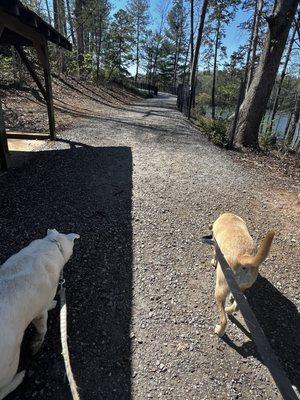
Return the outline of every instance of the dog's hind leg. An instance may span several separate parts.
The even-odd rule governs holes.
[[[220,324],[216,325],[215,329],[215,333],[220,337],[224,335],[226,329],[227,323],[227,317],[225,311],[225,304],[226,298],[228,294],[228,288],[224,285],[216,285],[215,295],[216,303],[220,313]]]
[[[214,252],[213,257],[211,261],[211,265],[215,268],[217,267],[217,260],[216,251],[214,247]]]
[[[33,355],[34,354],[36,354],[39,350],[44,340],[45,335],[47,331],[47,324],[48,312],[47,310],[43,312],[39,315],[39,316],[32,321],[32,322],[35,327],[37,331],[37,332],[34,338],[31,346]]]
[[[25,370],[23,370],[15,375],[11,382],[8,385],[1,389],[0,394],[0,400],[4,399],[7,395],[16,389],[22,382],[24,378],[25,374]]]

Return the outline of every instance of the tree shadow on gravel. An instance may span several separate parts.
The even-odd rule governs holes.
[[[251,289],[246,292],[247,298],[250,305],[281,364],[292,384],[296,386],[299,391],[300,389],[300,317],[296,306],[265,278],[259,275],[257,280]],[[244,357],[254,356],[261,361],[255,345],[252,341],[244,343],[241,347],[235,345],[228,337],[224,337],[224,341]],[[231,321],[235,323],[242,331],[243,329],[235,318],[231,317]]]
[[[66,150],[41,151],[33,154],[29,162],[25,167],[13,170],[0,177],[0,264],[34,239],[45,236],[47,228],[55,228],[63,232],[75,232],[81,234],[81,239],[75,243],[73,256],[65,269],[66,289],[68,309],[68,338],[71,362],[82,400],[105,399],[131,399],[131,355],[130,332],[132,296],[132,226],[131,222],[132,172],[132,155],[129,147],[78,147],[70,141],[70,149]],[[49,326],[45,341],[41,351],[33,360],[28,360],[25,354],[22,358],[22,364],[27,370],[27,376],[23,384],[7,398],[8,400],[45,399],[67,400],[71,397],[65,376],[60,344],[59,323],[59,307],[49,313]]]

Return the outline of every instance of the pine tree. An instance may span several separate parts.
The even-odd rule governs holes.
[[[141,49],[143,44],[145,40],[145,35],[147,31],[147,27],[149,22],[149,17],[148,13],[149,7],[148,0],[130,0],[128,4],[127,10],[131,18],[134,27],[135,33],[135,59],[136,67],[135,80],[139,79],[138,78],[140,63],[142,55],[141,54]]]
[[[225,36],[225,26],[231,22],[235,15],[239,1],[240,0],[211,0],[209,10],[205,32],[205,38],[204,42],[206,49],[204,57],[210,66],[212,62],[213,75],[211,97],[211,108],[212,118],[215,119],[216,107],[216,86],[218,63],[219,56],[226,57],[226,48],[223,44],[223,40]]]
[[[183,71],[187,45],[187,37],[186,26],[187,13],[185,9],[183,0],[174,0],[173,5],[167,16],[167,24],[165,32],[165,37],[162,44],[160,66],[160,73],[165,83],[172,83],[173,86],[176,86]]]
[[[125,10],[121,9],[113,16],[113,20],[111,24],[107,39],[106,50],[106,66],[109,70],[108,78],[110,79],[114,75],[120,77],[120,76],[129,75],[128,68],[132,60],[132,54],[131,50],[134,43],[134,35],[135,31],[131,14]]]

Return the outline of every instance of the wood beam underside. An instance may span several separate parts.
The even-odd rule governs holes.
[[[43,69],[44,79],[44,87],[41,82],[32,64],[19,44],[15,46],[22,60],[29,72],[31,76],[41,92],[46,102],[48,115],[50,136],[51,139],[55,139],[55,122],[52,91],[51,80],[51,75],[47,42],[44,36],[38,33],[28,26],[20,21],[17,17],[6,13],[0,9],[0,27],[2,27],[2,34],[3,32],[3,27],[8,29],[9,31],[14,32],[32,43],[37,52],[39,61]]]

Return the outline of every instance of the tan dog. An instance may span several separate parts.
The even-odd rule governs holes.
[[[212,227],[213,235],[230,267],[231,267],[235,275],[238,284],[242,291],[251,287],[257,278],[259,266],[266,258],[270,249],[274,235],[274,231],[269,231],[266,236],[261,242],[258,250],[250,234],[244,221],[239,217],[232,213],[224,213],[215,221]],[[220,312],[220,324],[215,326],[215,333],[221,336],[225,333],[227,322],[226,313],[230,314],[238,310],[236,302],[225,308],[226,299],[230,291],[220,266],[216,259],[215,255],[211,263],[216,266],[217,270],[215,293],[215,297],[218,308]]]

